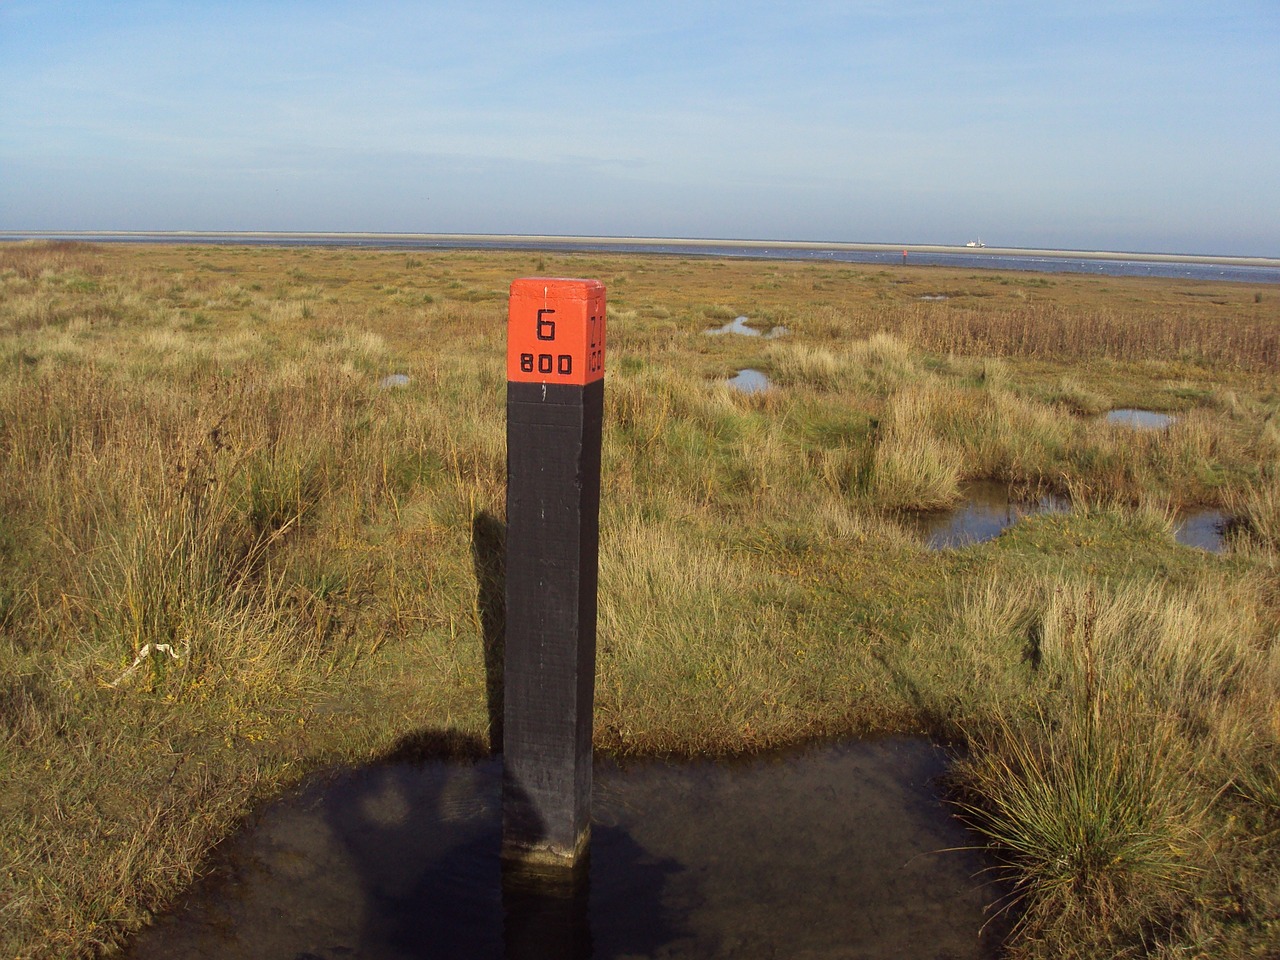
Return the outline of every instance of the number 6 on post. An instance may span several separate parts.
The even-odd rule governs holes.
[[[605,290],[603,284],[594,280],[547,278],[521,278],[511,284],[509,304],[507,378],[509,382],[556,383],[584,386],[603,377],[605,341]]]
[[[598,280],[527,278],[512,282],[508,317],[506,590],[503,718],[503,857],[509,860],[566,867],[582,862],[590,834],[598,546],[605,337],[605,288]]]

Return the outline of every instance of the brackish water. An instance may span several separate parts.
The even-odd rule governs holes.
[[[1214,553],[1223,553],[1227,551],[1226,532],[1232,521],[1232,517],[1224,511],[1212,508],[1205,508],[1183,513],[1175,523],[1174,533],[1175,539],[1180,544]]]
[[[1176,418],[1172,415],[1155,411],[1131,408],[1120,408],[1108,412],[1105,418],[1107,423],[1141,430],[1159,430],[1166,429],[1172,425]]]
[[[957,548],[993,539],[1010,526],[1027,517],[1050,512],[1064,512],[1070,509],[1070,501],[1057,495],[1017,496],[1003,483],[988,480],[968,482],[961,487],[962,500],[954,507],[946,510],[921,512],[908,515],[906,520],[920,535],[929,549],[938,550]],[[1230,522],[1230,516],[1218,509],[1202,508],[1181,513],[1174,521],[1174,540],[1185,546],[1217,553],[1226,552],[1225,532]]]
[[[342,773],[266,809],[226,847],[213,874],[195,887],[185,904],[138,936],[126,955],[134,960],[281,958],[285,960],[526,957],[583,958],[856,957],[868,960],[961,960],[994,956],[998,923],[983,932],[984,908],[999,896],[990,884],[989,861],[940,799],[937,781],[948,763],[943,749],[919,739],[894,738],[830,745],[732,763],[647,761],[624,766],[597,760],[590,864],[579,884],[550,888],[504,872],[500,864],[500,759],[468,764],[392,764]]]
[[[774,326],[766,333],[749,326],[749,319],[745,316],[739,316],[720,327],[710,328],[703,332],[708,335],[735,334],[752,337],[761,337],[765,339],[775,339],[784,335],[788,332],[784,326]]]
[[[928,548],[938,550],[960,547],[993,539],[1007,528],[1025,517],[1047,512],[1064,512],[1070,508],[1069,500],[1051,494],[1023,497],[1013,495],[1008,485],[996,481],[984,480],[965,483],[961,489],[961,501],[952,509],[916,513],[909,515],[908,521],[922,536]]]
[[[739,371],[734,377],[727,380],[727,385],[740,392],[749,394],[765,392],[771,389],[771,383],[767,375],[758,370],[747,368]]]

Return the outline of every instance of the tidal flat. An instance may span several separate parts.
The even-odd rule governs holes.
[[[1280,297],[1273,285],[628,255],[57,243],[0,243],[0,952],[27,958],[106,956],[177,901],[253,812],[318,772],[384,761],[478,759],[492,749],[500,672],[506,287],[515,276],[592,276],[609,290],[595,749],[613,761],[734,757],[801,745],[891,735],[925,736],[951,750],[943,787],[956,815],[1000,866],[1010,957],[1266,956],[1280,952]],[[971,481],[991,481],[1069,503],[960,549],[930,551],[905,517],[954,505]],[[1220,555],[1177,543],[1177,516],[1199,508],[1231,518]],[[1170,414],[1167,429],[1140,431],[1105,421],[1116,408]],[[704,336],[741,316],[784,337]],[[745,394],[721,383],[746,368],[768,376],[770,390]]]

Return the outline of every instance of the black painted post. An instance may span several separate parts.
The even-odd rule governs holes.
[[[503,854],[510,861],[571,867],[587,849],[590,827],[600,471],[605,331],[605,289],[594,280],[525,278],[511,284],[508,325],[506,608],[504,703]]]

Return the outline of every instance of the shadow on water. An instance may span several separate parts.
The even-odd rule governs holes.
[[[480,511],[473,518],[471,547],[474,573],[477,586],[477,607],[481,617],[483,652],[491,753],[501,752],[503,745],[504,687],[505,587],[505,523],[486,511]]]
[[[629,877],[626,910],[645,921],[625,928],[623,936],[604,945],[593,943],[590,905],[595,866],[553,874],[527,871],[501,863],[501,758],[483,757],[487,747],[481,740],[438,731],[420,731],[397,744],[380,763],[314,783],[296,795],[266,808],[222,853],[212,874],[196,886],[184,905],[140,934],[125,955],[136,960],[160,958],[281,958],[285,960],[425,960],[429,958],[587,958],[650,954],[681,934],[661,901],[666,875],[680,868],[643,852],[622,828],[603,824],[595,827],[595,848],[606,851],[607,873]],[[452,759],[414,762],[422,751],[449,754]]]
[[[501,760],[487,756],[484,740],[424,730],[397,744],[382,763],[320,781],[263,811],[224,851],[213,874],[194,889],[186,904],[139,935],[128,954],[134,960],[194,958],[313,960],[461,957],[550,958],[843,956],[963,960],[995,956],[998,924],[982,932],[985,907],[1000,895],[979,878],[990,863],[938,798],[936,783],[947,763],[945,751],[923,740],[901,738],[821,746],[733,763],[644,761],[623,767],[598,758],[590,862],[577,876],[554,884],[501,866]],[[417,761],[424,751],[451,754],[452,760]]]

